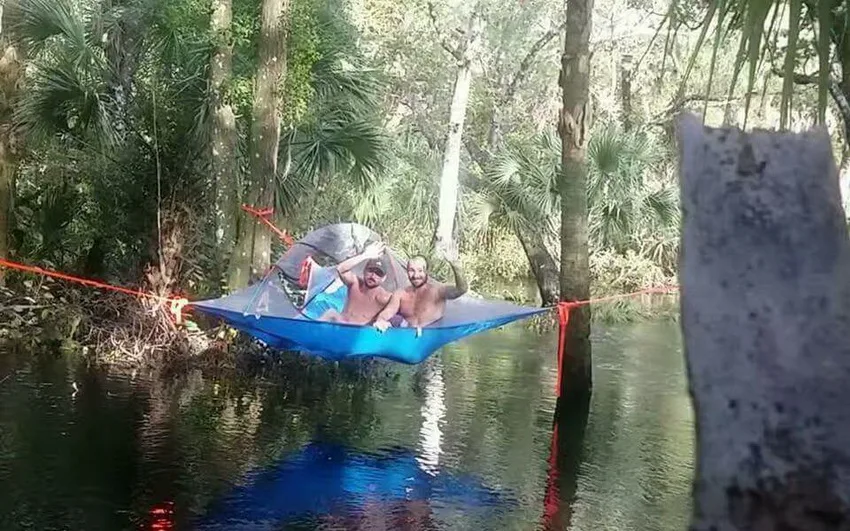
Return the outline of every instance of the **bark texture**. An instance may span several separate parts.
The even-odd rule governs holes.
[[[210,24],[215,46],[210,65],[210,95],[212,111],[210,142],[210,160],[215,210],[215,233],[220,263],[224,263],[233,247],[236,237],[236,221],[239,211],[239,195],[236,157],[238,138],[234,110],[227,97],[227,89],[232,77],[232,0],[213,0]]]
[[[558,127],[562,142],[562,173],[560,181],[561,209],[561,224],[560,291],[561,299],[567,301],[587,299],[590,294],[586,151],[589,129],[590,38],[594,0],[576,0],[566,3],[566,34],[561,74],[562,106]],[[572,310],[563,358],[561,397],[585,396],[592,389],[590,331],[591,311],[590,304]]]
[[[262,7],[259,46],[259,64],[254,86],[251,136],[250,167],[247,198],[249,203],[262,209],[273,206],[275,194],[273,188],[277,171],[278,150],[281,126],[283,80],[286,74],[288,29],[291,0],[263,0]],[[271,236],[267,228],[254,220],[242,216],[236,248],[232,257],[229,278],[229,287],[236,288],[246,285],[251,278],[261,277],[270,266]]]

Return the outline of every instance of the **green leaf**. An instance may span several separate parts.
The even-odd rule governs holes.
[[[789,22],[788,33],[788,43],[785,57],[783,78],[782,97],[780,105],[780,128],[785,129],[788,127],[789,117],[791,107],[793,90],[793,81],[796,63],[796,50],[800,27],[800,17],[802,9],[802,0],[790,0]]]

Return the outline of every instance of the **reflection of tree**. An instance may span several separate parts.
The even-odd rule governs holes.
[[[582,459],[582,451],[589,413],[590,396],[582,400],[559,401],[555,415],[544,502],[544,514],[542,526],[544,530],[567,530],[571,525],[580,463]]]
[[[443,379],[442,361],[436,358],[424,368],[425,390],[425,399],[421,408],[423,420],[420,430],[421,444],[421,455],[418,460],[424,471],[434,474],[438,472],[442,450],[442,432],[439,424],[444,418],[446,409],[445,400],[445,385]]]

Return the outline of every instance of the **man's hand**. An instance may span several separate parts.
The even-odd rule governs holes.
[[[442,285],[440,288],[440,296],[445,300],[451,300],[459,298],[468,291],[468,285],[465,278],[460,269],[457,244],[453,242],[448,245],[442,244],[438,244],[437,249],[439,255],[449,263],[455,278],[455,286]]]
[[[385,244],[381,242],[373,242],[366,247],[362,253],[349,258],[338,264],[336,268],[339,274],[341,279],[345,285],[350,287],[358,282],[356,275],[351,272],[354,267],[366,260],[375,259],[381,257],[385,250]]]
[[[385,243],[378,241],[380,242],[373,242],[366,247],[363,252],[362,256],[367,259],[376,259],[380,257],[384,254],[385,250]]]
[[[441,240],[436,245],[437,256],[442,259],[455,264],[458,260],[458,247],[455,241],[445,242]]]
[[[374,327],[380,331],[382,333],[392,326],[390,322],[386,320],[382,319],[377,319],[374,323]]]

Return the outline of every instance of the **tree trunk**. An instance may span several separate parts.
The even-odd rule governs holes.
[[[632,126],[632,101],[631,88],[632,66],[632,55],[626,54],[622,56],[620,64],[620,82],[621,104],[621,115],[623,130],[627,132],[631,130]]]
[[[288,24],[289,20],[290,0],[263,0],[262,6],[258,72],[255,79],[251,134],[250,171],[248,182],[248,202],[260,208],[273,207],[274,192],[273,188],[277,169],[278,150],[281,126],[282,84],[286,74]],[[230,265],[229,284],[230,288],[238,288],[247,284],[251,276],[256,277],[263,275],[270,265],[271,235],[267,228],[253,220],[246,220],[244,216],[239,228],[238,242]]]
[[[9,2],[4,6],[0,6],[0,32],[0,46],[2,53],[0,60],[0,130],[0,258],[9,258],[12,248],[13,210],[17,169],[21,151],[20,144],[13,122],[13,113],[20,93],[24,75],[22,51],[14,39],[6,33],[9,23],[9,12],[13,7],[13,3]],[[0,267],[0,285],[4,284],[4,269]]]
[[[696,116],[687,116],[679,122],[679,135],[683,222],[681,263],[682,325],[690,389],[696,414],[697,458],[693,530],[808,529],[848,529],[850,514],[850,355],[846,334],[850,317],[850,244],[844,219],[829,137],[825,131],[804,134],[757,132],[746,134],[736,129],[705,128]]]
[[[444,153],[440,184],[438,223],[436,238],[438,244],[450,245],[453,240],[454,224],[457,208],[460,157],[463,132],[472,77],[471,66],[480,32],[480,19],[477,10],[471,17],[465,43],[460,49],[458,61],[458,68],[450,112],[450,123]]]
[[[528,232],[518,229],[516,234],[527,257],[531,271],[537,284],[543,306],[551,306],[557,304],[559,297],[559,277],[557,264],[547,249],[540,233],[536,232]]]
[[[558,127],[562,142],[562,174],[560,179],[561,219],[560,295],[562,300],[569,301],[588,299],[590,292],[586,150],[589,127],[589,97],[590,63],[589,40],[591,32],[593,0],[577,0],[566,3],[566,37],[560,79],[563,91],[562,106]],[[590,329],[591,310],[589,304],[572,310],[563,357],[561,397],[581,397],[590,393],[592,387]]]
[[[210,65],[210,92],[212,115],[210,142],[210,164],[214,181],[212,185],[214,193],[213,201],[215,212],[215,236],[218,252],[217,263],[224,264],[235,243],[236,235],[236,221],[239,210],[239,189],[237,179],[236,153],[238,139],[233,108],[225,94],[232,75],[232,48],[231,35],[232,13],[232,0],[212,0],[212,11],[210,24],[215,46]]]

